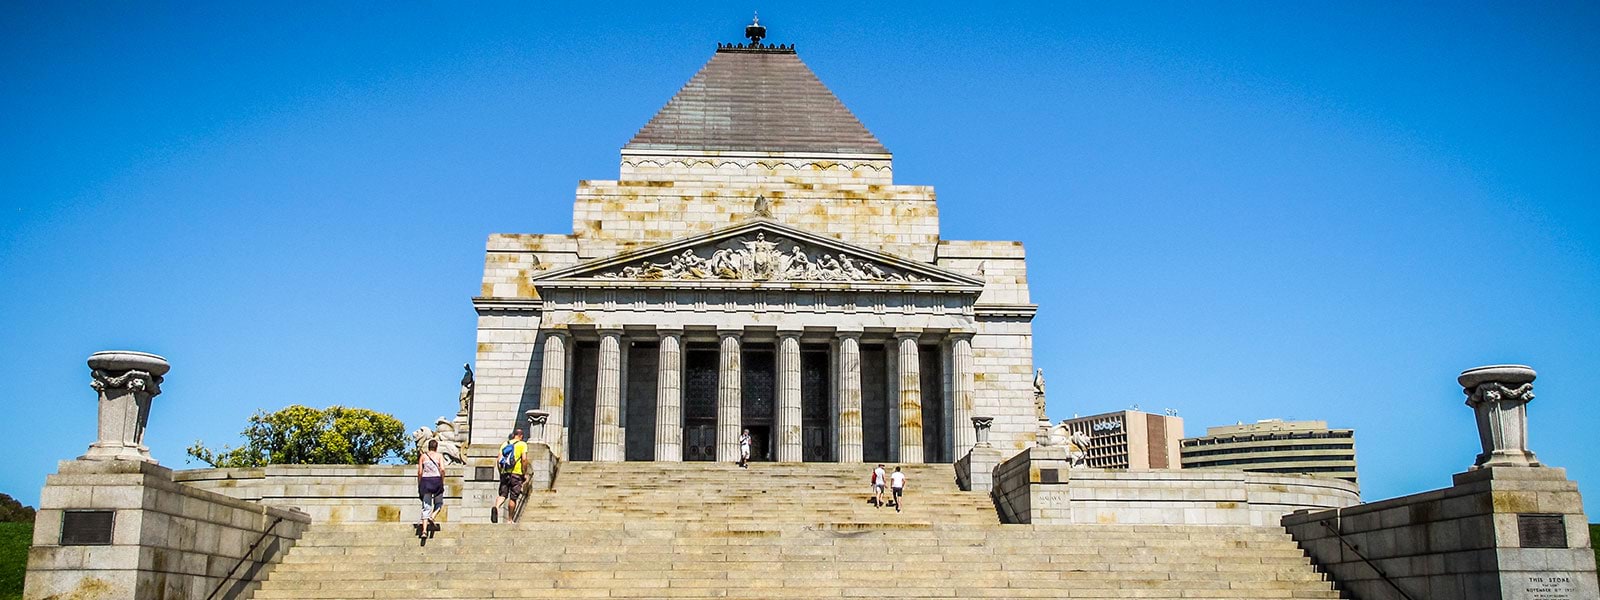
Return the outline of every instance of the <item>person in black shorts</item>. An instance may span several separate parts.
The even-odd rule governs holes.
[[[527,448],[521,429],[516,429],[501,449],[502,456],[509,451],[511,462],[511,467],[501,469],[499,489],[490,517],[492,522],[498,522],[502,504],[506,506],[508,521],[515,514],[517,503],[521,497],[528,465]]]

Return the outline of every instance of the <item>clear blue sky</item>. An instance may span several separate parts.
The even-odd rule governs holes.
[[[453,410],[460,364],[474,356],[473,310],[489,232],[568,232],[577,180],[616,178],[619,147],[726,41],[735,41],[756,8],[775,43],[796,43],[802,57],[895,154],[897,182],[937,186],[945,238],[1023,240],[1029,252],[1038,364],[1049,372],[1053,418],[1130,407],[1178,409],[1191,436],[1208,426],[1273,417],[1320,419],[1357,430],[1362,485],[1369,500],[1445,486],[1477,453],[1472,417],[1453,378],[1463,368],[1504,361],[1531,364],[1541,373],[1531,411],[1532,449],[1586,486],[1591,514],[1600,510],[1600,455],[1594,449],[1600,381],[1600,3],[1144,3],[1008,5],[843,3],[834,5],[606,3],[593,9],[525,4],[7,2],[0,5],[0,364],[7,414],[0,431],[13,449],[0,472],[0,489],[32,504],[55,461],[79,455],[94,436],[95,398],[83,359],[95,350],[123,348],[163,353],[175,366],[152,414],[147,437],[161,463],[182,468],[187,444],[233,442],[250,412],[293,404],[365,406],[394,413],[415,427]]]

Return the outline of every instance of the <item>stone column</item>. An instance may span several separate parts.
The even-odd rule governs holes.
[[[567,453],[564,418],[566,413],[565,406],[565,395],[567,360],[566,352],[567,336],[564,331],[546,330],[544,334],[544,346],[541,375],[540,408],[548,413],[548,420],[545,429],[545,437],[541,440],[547,443],[558,456],[565,457]]]
[[[965,455],[975,444],[974,431],[962,426],[973,420],[974,400],[974,380],[972,342],[973,334],[969,332],[952,332],[950,344],[951,354],[951,376],[952,416],[951,420],[953,432],[952,456],[957,458]]]
[[[734,462],[739,461],[739,450],[738,441],[742,428],[741,347],[742,330],[720,330],[717,422],[717,461]]]
[[[654,461],[680,462],[683,456],[682,443],[681,391],[682,371],[681,330],[671,329],[659,329],[660,339],[657,384],[657,400]]]
[[[802,435],[801,384],[801,357],[798,331],[778,331],[778,353],[776,358],[778,377],[775,423],[778,434],[774,436],[777,446],[775,455],[778,462],[801,462],[803,458],[801,439]]]
[[[1478,455],[1473,469],[1508,466],[1529,467],[1541,466],[1534,454],[1528,449],[1527,436],[1526,405],[1535,397],[1532,390],[1536,374],[1532,368],[1520,365],[1493,365],[1469,369],[1461,373],[1458,380],[1468,398],[1466,404],[1474,409],[1483,454]]]
[[[621,461],[623,456],[620,422],[621,370],[621,330],[600,330],[600,342],[598,354],[598,368],[595,407],[593,461]]]
[[[131,351],[105,351],[92,354],[87,362],[91,370],[91,387],[98,392],[99,403],[97,440],[90,445],[86,454],[80,458],[86,460],[129,460],[156,463],[142,442],[152,400],[160,393],[160,385],[171,366],[164,358],[157,355]]]
[[[898,346],[899,420],[900,455],[898,461],[905,463],[920,463],[924,461],[924,452],[922,434],[922,402],[919,351],[917,342],[920,332],[916,331],[896,332],[895,338]]]
[[[838,406],[837,461],[844,463],[858,463],[863,461],[861,361],[859,345],[860,332],[841,331],[838,335],[839,362],[838,373]]]

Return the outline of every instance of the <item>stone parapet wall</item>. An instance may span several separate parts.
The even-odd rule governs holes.
[[[296,508],[318,523],[387,522],[410,523],[420,518],[421,507],[418,492],[415,465],[342,466],[338,465],[275,465],[262,468],[202,469],[174,472],[174,480],[192,487],[271,506]],[[465,466],[446,466],[445,491],[445,510],[437,520],[444,522],[452,521],[450,512],[461,504]]]
[[[1576,483],[1566,479],[1563,468],[1495,467],[1455,475],[1453,487],[1340,509],[1296,512],[1283,518],[1282,523],[1318,565],[1333,576],[1340,586],[1359,600],[1402,599],[1401,589],[1410,598],[1447,598],[1463,600],[1571,600],[1599,598],[1588,527]]]
[[[1177,469],[1119,471],[1079,468],[1071,470],[1069,490],[1072,523],[1225,525],[1277,526],[1283,516],[1296,510],[1352,506],[1359,502],[1359,489],[1356,484],[1341,480],[1306,476],[1256,474],[1236,471],[1195,472]]]
[[[1004,460],[994,469],[992,494],[1005,522],[1040,524],[1084,523],[1150,525],[1275,526],[1287,514],[1302,509],[1352,506],[1360,501],[1356,485],[1340,480],[1301,476],[1284,476],[1234,472],[1187,472],[1179,469],[1126,471],[1070,467],[1063,447],[1032,447]]]
[[[141,461],[63,461],[58,473],[49,476],[41,494],[23,597],[29,600],[77,598],[158,598],[164,600],[200,600],[210,597],[231,599],[249,597],[271,569],[311,522],[310,515],[223,495],[175,481],[171,470]],[[104,544],[65,545],[62,525],[69,511],[110,511],[112,529]]]

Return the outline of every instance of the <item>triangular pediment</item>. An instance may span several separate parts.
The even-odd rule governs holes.
[[[532,280],[535,285],[586,284],[647,285],[654,288],[664,284],[719,284],[854,288],[858,287],[959,288],[951,291],[981,291],[983,280],[917,261],[843,242],[765,219],[757,219],[733,226],[544,273]]]

